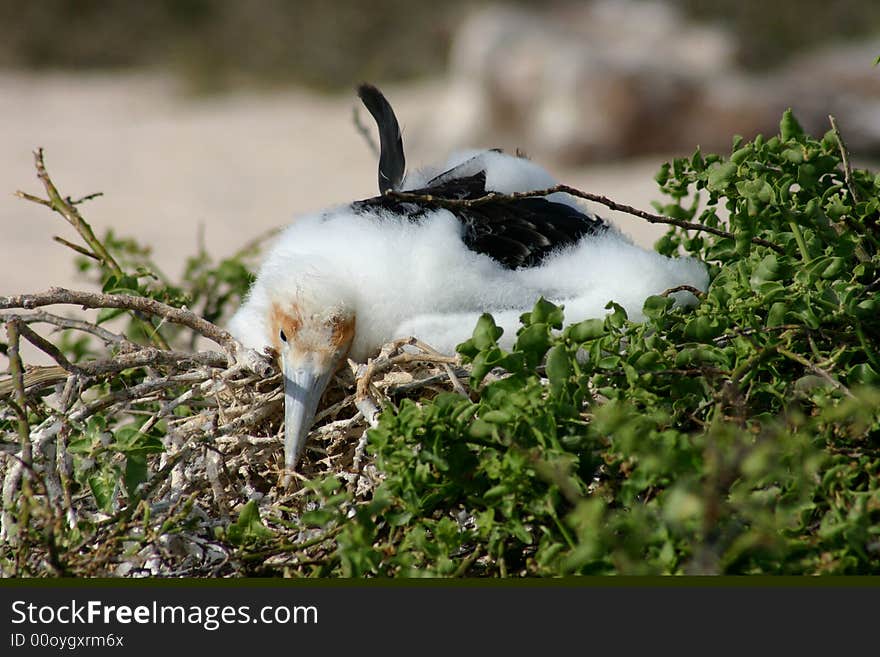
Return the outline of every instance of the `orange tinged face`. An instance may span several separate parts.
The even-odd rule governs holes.
[[[270,327],[273,347],[280,354],[287,352],[288,357],[295,361],[309,360],[319,366],[335,365],[334,372],[346,360],[355,332],[355,316],[331,315],[327,316],[317,315],[309,316],[304,314],[300,306],[294,303],[285,310],[276,304],[271,307]]]
[[[285,307],[275,304],[269,317],[272,343],[279,355],[284,382],[285,400],[285,468],[293,470],[303,449],[321,397],[333,374],[344,363],[350,349],[355,330],[355,315],[322,311],[310,314],[301,306],[295,303]]]

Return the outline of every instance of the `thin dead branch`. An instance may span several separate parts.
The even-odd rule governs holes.
[[[725,238],[736,239],[732,233],[706,225],[672,218],[652,213],[619,203],[601,195],[585,192],[570,186],[561,184],[545,189],[507,194],[491,192],[482,197],[471,199],[451,199],[435,197],[431,195],[389,190],[387,194],[401,200],[418,201],[442,207],[472,207],[492,202],[543,196],[555,193],[565,193],[575,197],[601,204],[611,209],[644,219],[650,223],[672,225],[689,230],[706,232]],[[778,245],[758,237],[753,237],[751,243],[770,248],[778,253],[785,253],[784,249]]]
[[[73,250],[81,255],[100,261],[100,258],[92,252],[57,235],[51,239]]]
[[[811,362],[802,356],[780,346],[776,346],[776,351],[791,360],[798,363],[808,370],[819,376],[831,385],[831,386],[851,399],[855,399],[854,395],[847,386],[842,383],[827,371],[818,365]]]
[[[31,461],[30,429],[27,411],[27,403],[25,392],[23,364],[20,355],[20,325],[14,321],[9,321],[6,325],[9,346],[8,353],[12,385],[15,399],[14,411],[18,417],[18,431],[21,443],[21,459],[28,466]]]
[[[26,324],[37,323],[45,323],[53,325],[60,329],[73,329],[94,335],[108,345],[112,344],[122,348],[137,348],[135,344],[123,336],[112,332],[91,322],[58,316],[44,311],[35,311],[27,314],[23,314],[15,312],[0,312],[0,321],[8,322],[11,318],[16,317]]]
[[[848,151],[834,116],[829,114],[828,118],[833,132],[837,140],[844,168],[845,182],[852,198],[856,204],[861,200],[853,182],[853,172]]]
[[[695,287],[688,285],[680,285],[675,287],[670,288],[661,293],[660,295],[665,297],[676,292],[685,291],[689,292],[695,296],[699,298],[703,298],[705,296],[705,292]]]
[[[106,267],[119,276],[123,276],[123,271],[119,265],[106,249],[103,244],[95,235],[90,225],[81,216],[74,203],[60,194],[48,173],[44,160],[43,148],[38,148],[34,153],[34,159],[38,177],[42,183],[49,199],[40,199],[32,195],[21,192],[16,193],[20,198],[45,205],[61,215],[80,235],[91,249],[94,254]]]
[[[364,139],[374,158],[379,159],[380,149],[372,133],[362,120],[358,105],[353,107],[352,114],[352,120],[356,130],[358,133]]]
[[[156,316],[166,321],[183,325],[210,339],[231,353],[235,348],[235,341],[228,332],[207,321],[185,308],[176,308],[150,298],[121,294],[108,294],[71,290],[59,287],[53,287],[44,292],[0,297],[0,309],[9,309],[16,308],[31,309],[49,305],[64,304],[75,305],[87,308],[118,308],[140,312]]]

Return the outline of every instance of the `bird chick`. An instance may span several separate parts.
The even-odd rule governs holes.
[[[709,280],[703,264],[691,258],[668,258],[635,245],[606,222],[584,209],[576,198],[562,193],[523,198],[498,197],[471,206],[444,202],[483,198],[490,192],[508,194],[550,188],[557,183],[547,171],[531,161],[492,150],[457,153],[443,167],[405,174],[403,148],[393,110],[379,90],[364,84],[358,92],[378,124],[382,151],[378,170],[381,195],[301,217],[285,229],[267,255],[245,302],[230,321],[229,330],[244,346],[260,351],[272,347],[279,355],[284,378],[285,406],[285,468],[295,469],[321,397],[332,375],[348,358],[363,361],[392,339],[415,336],[447,354],[469,337],[481,313],[490,312],[503,330],[501,346],[512,346],[520,314],[529,310],[540,295],[564,306],[568,321],[604,316],[608,300],[620,302],[633,320],[640,320],[644,298],[682,284],[704,290]],[[697,299],[688,292],[676,292],[677,303],[693,303]],[[399,197],[396,191],[411,191],[416,197]]]

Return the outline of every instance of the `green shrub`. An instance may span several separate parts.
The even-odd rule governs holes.
[[[404,401],[398,410],[385,412],[368,445],[386,478],[376,491],[372,508],[347,523],[337,548],[345,575],[552,575],[608,573],[880,573],[880,435],[879,428],[880,260],[877,237],[880,179],[865,171],[843,172],[839,140],[833,131],[818,140],[804,134],[790,112],[785,112],[778,137],[735,140],[730,157],[696,154],[664,165],[656,178],[669,202],[656,207],[666,215],[729,231],[733,237],[690,233],[673,226],[656,247],[668,256],[683,250],[709,263],[711,286],[694,309],[675,308],[669,295],[647,298],[644,324],[630,322],[622,308],[610,303],[607,318],[562,327],[564,310],[541,299],[523,318],[513,350],[505,353],[496,343],[500,331],[487,314],[459,350],[472,367],[474,386],[494,371],[475,401],[447,393],[429,402]],[[754,237],[776,246],[755,245]]]

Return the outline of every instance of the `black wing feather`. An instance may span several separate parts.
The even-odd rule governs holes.
[[[380,155],[378,173],[379,190],[382,194],[391,189],[398,189],[403,179],[405,170],[405,158],[401,134],[398,122],[394,112],[390,104],[381,92],[374,86],[367,84],[363,84],[358,87],[358,95],[376,122],[378,129],[380,145]]]
[[[580,211],[569,205],[551,201],[543,197],[532,197],[513,199],[499,198],[471,206],[451,206],[443,200],[470,200],[486,196],[485,171],[473,175],[444,181],[421,189],[408,190],[408,194],[430,196],[432,200],[404,200],[385,195],[356,202],[351,206],[357,211],[366,212],[379,210],[407,216],[410,220],[417,221],[428,211],[444,207],[455,215],[463,225],[463,241],[470,250],[489,256],[507,268],[514,269],[539,265],[552,252],[575,244],[584,236],[606,230],[607,224],[600,218]]]

